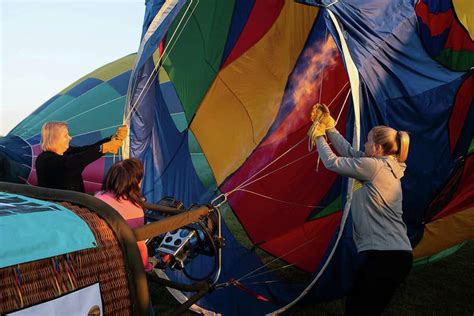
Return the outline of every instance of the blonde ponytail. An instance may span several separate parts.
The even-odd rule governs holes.
[[[397,134],[398,142],[399,142],[398,155],[398,162],[403,162],[407,160],[410,140],[410,138],[407,132],[403,131],[399,131]]]
[[[410,140],[408,133],[405,131],[400,131],[398,132],[394,129],[390,127],[386,126],[375,126],[371,131],[374,143],[381,146],[385,155],[391,155],[396,156],[399,162],[403,162],[407,159]]]

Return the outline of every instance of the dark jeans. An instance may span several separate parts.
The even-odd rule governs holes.
[[[364,252],[367,256],[367,260],[358,273],[355,279],[355,282],[346,299],[345,305],[346,315],[356,315],[360,316],[373,315],[381,315],[386,306],[388,305],[396,289],[405,279],[409,273],[413,260],[412,252],[402,251],[379,251],[371,250]]]

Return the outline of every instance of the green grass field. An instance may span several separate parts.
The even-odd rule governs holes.
[[[413,270],[407,279],[397,291],[391,303],[383,315],[463,315],[470,316],[474,315],[474,241],[470,241],[456,253],[443,260],[428,265],[422,268]],[[297,305],[291,308],[285,315],[344,315],[344,300],[336,300],[331,302],[305,305]],[[150,290],[157,316],[163,314],[179,305],[170,294],[163,287],[150,282]],[[190,312],[186,315],[196,315]]]

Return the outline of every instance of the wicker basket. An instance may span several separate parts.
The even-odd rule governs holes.
[[[88,224],[97,241],[97,247],[51,258],[21,264],[0,269],[1,290],[0,295],[0,314],[14,311],[43,302],[48,301],[92,284],[99,283],[102,299],[104,313],[108,315],[132,315],[132,305],[124,258],[121,247],[114,233],[106,222],[96,214],[85,208],[66,202],[59,202],[64,206],[78,215]]]

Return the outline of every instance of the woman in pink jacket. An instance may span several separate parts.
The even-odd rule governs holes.
[[[132,229],[140,227],[144,225],[144,212],[141,206],[143,198],[140,191],[142,178],[144,173],[144,167],[142,162],[135,158],[130,158],[119,162],[113,165],[107,174],[103,187],[103,191],[97,193],[95,196],[113,207],[127,222]],[[138,241],[137,244],[140,252],[143,265],[146,272],[150,272],[154,267],[148,260],[148,254],[146,245],[144,241]]]

